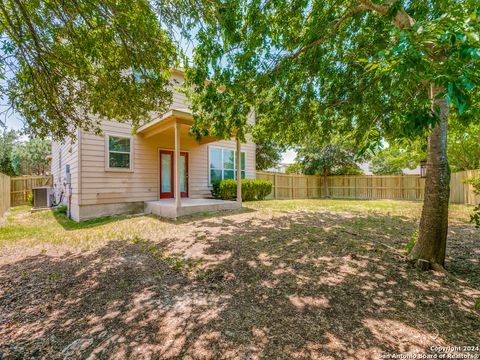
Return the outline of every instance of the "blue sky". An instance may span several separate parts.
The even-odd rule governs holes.
[[[2,122],[5,122],[8,129],[20,130],[23,126],[20,116],[16,113],[13,113],[11,114],[5,118],[2,119]]]

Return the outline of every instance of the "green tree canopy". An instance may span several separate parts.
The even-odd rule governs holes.
[[[185,22],[185,29],[197,26],[196,38],[197,42],[193,62],[187,73],[190,83],[197,86],[192,94],[193,110],[196,121],[194,130],[199,136],[209,132],[226,138],[236,131],[240,138],[244,137],[250,108],[257,109],[257,126],[288,143],[301,143],[306,136],[324,136],[329,133],[353,134],[355,140],[366,148],[376,146],[384,138],[389,141],[428,135],[428,156],[424,206],[422,212],[418,241],[409,256],[412,260],[422,259],[438,268],[444,265],[448,228],[449,170],[446,146],[449,117],[456,116],[466,123],[479,114],[480,62],[480,11],[478,0],[440,1],[376,0],[308,0],[299,2],[281,1],[234,0],[227,3],[206,1],[181,0],[178,8],[192,20]]]
[[[416,141],[407,143],[403,142],[399,143],[393,143],[384,149],[378,151],[375,155],[371,157],[369,169],[375,175],[403,174],[403,169],[414,169],[418,167],[421,161],[426,158],[426,145],[425,140],[422,141],[418,140]]]
[[[468,108],[478,110],[479,59],[480,55],[478,12],[476,1],[407,1],[383,2],[346,0],[340,1],[306,1],[297,3],[264,1],[236,0],[226,4],[194,1],[196,13],[201,15],[201,25],[196,35],[197,45],[192,66],[188,71],[189,80],[198,87],[192,96],[197,122],[197,131],[201,133],[209,129],[217,135],[229,136],[236,128],[245,129],[246,117],[252,105],[258,109],[257,124],[290,143],[301,141],[305,134],[354,131],[357,140],[367,144],[380,141],[381,137],[392,138],[411,137],[423,132],[437,121],[430,111],[431,104],[426,83],[436,83],[443,89],[438,96],[447,97],[453,107],[466,121]],[[204,82],[205,77],[212,80],[208,83]]]
[[[480,169],[480,120],[466,124],[454,118],[450,123],[449,134],[447,146],[447,150],[450,164],[452,171],[459,171]]]
[[[337,171],[341,173],[346,169],[351,168],[358,168],[355,158],[355,153],[349,147],[342,144],[334,144],[319,145],[309,144],[297,150],[297,162],[301,165],[302,173],[309,175],[327,175]]]
[[[51,154],[51,144],[50,140],[46,139],[33,138],[23,142],[19,142],[13,147],[11,156],[12,166],[16,175],[44,175],[50,172],[50,162],[46,157]]]
[[[451,170],[455,172],[459,171],[480,169],[480,123],[476,122],[464,123],[453,116],[449,125],[449,135],[447,141],[447,153]],[[400,174],[404,168],[414,169],[418,166],[419,162],[427,157],[426,141],[422,138],[416,140],[407,142],[403,141],[391,143],[387,148],[375,153],[371,160],[370,169],[374,174]]]
[[[255,140],[256,148],[256,170],[265,170],[271,168],[273,168],[278,165],[282,157],[282,148],[277,144],[271,140],[259,139]]]
[[[300,163],[296,162],[295,163],[289,164],[285,172],[288,174],[302,174],[302,166]]]
[[[17,133],[13,130],[7,130],[5,127],[0,134],[0,173],[2,173],[9,176],[13,176],[17,175],[13,166],[12,161],[12,152],[15,145],[18,139]]]
[[[61,139],[66,135],[74,135],[75,128],[98,129],[98,119],[106,118],[132,122],[135,126],[150,117],[152,111],[163,112],[171,100],[171,91],[168,87],[170,68],[176,64],[176,48],[147,0],[108,0],[86,1],[24,0],[6,0],[0,2],[0,27],[2,56],[0,60],[0,75],[4,80],[4,86],[0,87],[1,95],[8,99],[9,105],[23,117],[31,134],[44,137],[50,134],[57,139]]]
[[[318,144],[317,142],[310,140],[302,147],[298,148],[297,153],[297,162],[300,166],[303,174],[312,175],[323,175],[324,179],[324,196],[328,197],[329,193],[327,176],[337,173],[342,174],[351,172],[356,173],[361,172],[356,162],[355,149],[347,142],[344,143],[332,141],[331,143],[323,144]]]

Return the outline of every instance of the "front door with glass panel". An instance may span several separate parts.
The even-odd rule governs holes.
[[[159,169],[160,167],[160,198],[174,198],[174,186],[175,182],[174,171],[174,151],[166,150],[160,150]],[[188,197],[188,153],[184,152],[180,152],[180,187],[181,197]]]

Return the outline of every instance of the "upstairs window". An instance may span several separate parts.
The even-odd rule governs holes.
[[[129,170],[132,166],[131,150],[132,148],[132,139],[129,137],[123,137],[108,135],[108,168],[111,169]]]
[[[236,179],[236,151],[231,149],[216,147],[209,147],[209,183],[210,185],[217,180],[232,179]],[[245,178],[245,153],[241,151],[241,178]]]

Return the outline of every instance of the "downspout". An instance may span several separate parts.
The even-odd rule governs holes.
[[[79,214],[78,215],[80,219],[80,210],[82,191],[82,130],[80,127],[78,130],[78,137],[77,135],[78,140],[77,159],[78,163],[77,170],[77,177],[78,175],[77,182],[77,198],[78,210]]]

